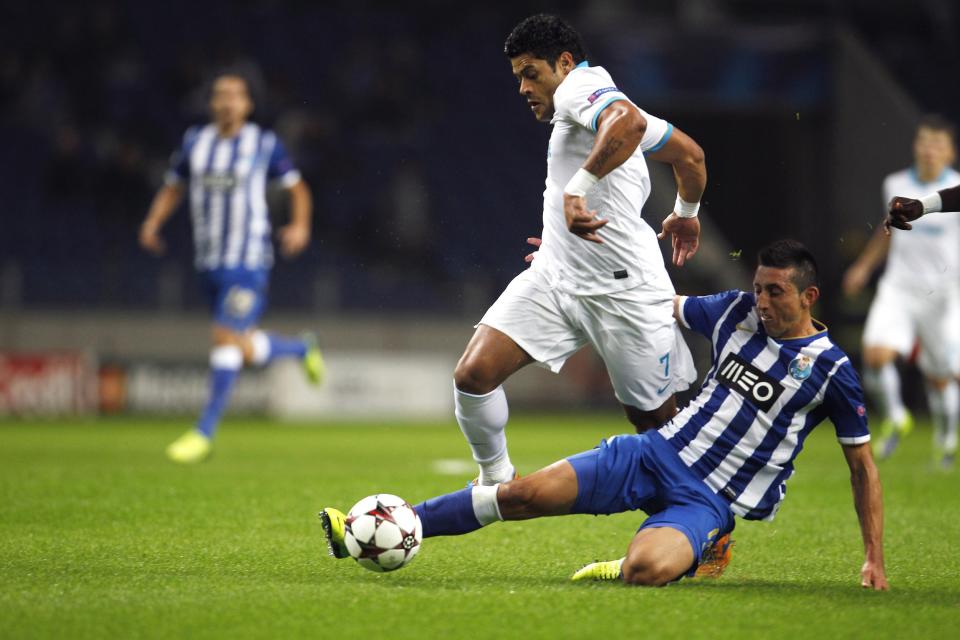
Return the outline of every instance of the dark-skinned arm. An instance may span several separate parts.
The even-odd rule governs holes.
[[[912,230],[910,222],[915,221],[925,214],[942,211],[960,211],[960,185],[935,192],[940,200],[939,204],[933,197],[931,202],[927,202],[929,195],[921,200],[896,196],[889,202],[888,214],[884,222],[885,230],[888,236],[892,227],[904,230]]]
[[[676,182],[679,198],[688,203],[699,203],[706,187],[707,173],[703,149],[695,141],[682,131],[674,127],[672,134],[663,147],[648,155],[648,158],[671,165]],[[680,267],[697,252],[699,246],[700,224],[697,217],[680,217],[675,210],[663,221],[661,233],[657,236],[661,240],[669,234],[672,235],[673,263]]]
[[[647,127],[646,119],[635,106],[624,100],[619,100],[606,107],[599,116],[597,127],[597,135],[593,147],[582,168],[597,179],[601,179],[629,159],[639,146]],[[596,219],[596,211],[587,210],[585,196],[565,192],[563,196],[565,219],[569,230],[585,240],[601,244],[604,242],[595,232],[608,223],[608,219]]]

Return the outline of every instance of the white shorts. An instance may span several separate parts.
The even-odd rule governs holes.
[[[528,269],[515,277],[479,322],[503,332],[543,367],[558,373],[566,360],[587,343],[591,344],[604,361],[617,398],[623,404],[647,411],[659,408],[673,393],[687,389],[696,380],[696,372],[690,352],[673,317],[672,293],[641,286],[611,294],[592,296],[573,296],[550,286],[545,277],[534,269]]]
[[[960,288],[950,288],[941,292],[912,291],[881,281],[867,317],[863,335],[864,347],[878,346],[893,349],[905,357],[910,355],[917,340],[920,345],[919,367],[927,376],[941,378],[960,375]]]

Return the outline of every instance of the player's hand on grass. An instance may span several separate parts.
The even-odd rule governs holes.
[[[153,225],[144,223],[141,227],[139,234],[139,243],[142,248],[153,255],[159,256],[164,254],[166,249],[166,245],[157,228]]]
[[[607,224],[610,220],[597,218],[596,211],[589,211],[586,207],[586,199],[581,196],[575,196],[563,193],[564,213],[568,230],[572,233],[588,241],[601,244],[605,243],[595,232]]]
[[[861,569],[861,587],[883,591],[890,589],[887,581],[882,563],[875,563],[868,559],[864,563]]]
[[[871,273],[870,269],[860,262],[856,262],[848,268],[844,275],[842,283],[842,288],[845,296],[850,297],[855,295],[860,292],[869,280]]]
[[[528,237],[526,240],[528,244],[538,248],[542,245],[542,241],[539,237]],[[531,263],[535,258],[538,251],[534,251],[529,254],[525,256],[524,261],[527,263]]]
[[[673,263],[677,266],[682,266],[695,255],[699,247],[700,223],[698,217],[688,218],[681,218],[673,212],[662,222],[662,230],[656,237],[662,241],[669,233],[672,237]]]
[[[888,214],[884,222],[885,231],[889,235],[892,227],[904,230],[911,230],[912,226],[909,222],[920,218],[923,214],[924,206],[919,200],[897,196],[892,199],[888,206]]]
[[[290,224],[283,227],[278,231],[281,253],[286,258],[291,258],[297,256],[306,248],[309,243],[310,237],[310,230],[306,225],[296,224]]]

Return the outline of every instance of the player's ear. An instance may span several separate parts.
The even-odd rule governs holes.
[[[558,68],[563,71],[564,75],[568,73],[576,67],[572,54],[569,52],[565,51],[561,53],[558,59]]]
[[[801,296],[804,301],[806,308],[812,308],[812,307],[820,297],[820,292],[818,287],[814,286],[809,286],[802,292]]]

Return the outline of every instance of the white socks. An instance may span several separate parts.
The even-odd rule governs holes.
[[[485,526],[491,523],[503,520],[498,506],[497,495],[499,484],[495,484],[490,486],[478,485],[472,488],[471,496],[474,515],[481,526]]]
[[[880,405],[886,416],[896,425],[902,425],[907,417],[907,412],[902,400],[899,374],[895,364],[891,362],[878,369],[867,368],[864,372],[864,382],[866,387]]]
[[[250,336],[251,349],[252,353],[251,362],[255,365],[261,366],[265,364],[269,361],[271,353],[271,347],[269,338],[265,332],[258,329],[253,332]]]
[[[934,426],[934,447],[948,454],[955,453],[958,447],[958,419],[960,412],[960,391],[956,381],[951,380],[943,390],[937,390],[933,385],[927,384],[927,397]]]
[[[459,425],[471,448],[474,460],[480,465],[479,483],[484,486],[512,480],[515,472],[507,451],[505,428],[509,413],[505,392],[501,386],[484,395],[474,395],[459,390],[454,386],[455,415]]]
[[[241,348],[238,346],[230,344],[231,345],[219,345],[211,348],[209,361],[211,369],[236,370],[241,370],[243,363],[243,354]]]

